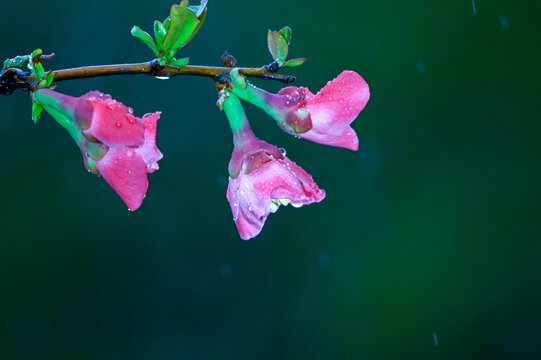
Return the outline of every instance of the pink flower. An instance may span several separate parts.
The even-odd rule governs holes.
[[[353,150],[358,150],[358,137],[350,125],[353,121],[364,108],[368,101],[370,96],[368,85],[360,75],[352,71],[343,71],[338,77],[331,81],[315,95],[308,89],[303,87],[289,87],[281,89],[278,94],[271,94],[254,87],[232,90],[241,98],[261,107],[275,119],[283,130],[293,135],[323,144],[347,148]]]
[[[133,116],[133,110],[114,100],[108,95],[97,92],[90,92],[78,98],[67,96],[48,89],[38,89],[33,95],[36,101],[43,105],[45,110],[63,126],[67,129],[78,145],[82,153],[85,165],[89,171],[97,175],[101,174],[104,178],[123,200],[131,211],[139,208],[146,194],[148,187],[147,173],[151,173],[159,168],[157,161],[164,157],[155,145],[157,121],[160,116],[160,112],[148,114],[140,118]]]
[[[253,136],[239,146],[235,146],[229,166],[229,171],[231,175],[227,192],[227,198],[230,204],[234,220],[242,239],[247,240],[252,238],[260,233],[269,214],[277,211],[279,206],[290,204],[295,207],[300,207],[304,205],[319,202],[325,198],[325,191],[319,188],[310,175],[289,159],[282,154],[278,148]]]

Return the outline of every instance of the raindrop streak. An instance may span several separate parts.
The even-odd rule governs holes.
[[[435,346],[438,346],[438,342],[436,334],[436,332],[433,332],[433,335]]]
[[[509,21],[507,19],[504,15],[499,15],[499,20],[502,27],[502,28],[506,30],[509,29],[510,25]]]
[[[475,0],[472,0],[473,14],[475,15],[477,14]]]
[[[228,264],[224,264],[220,267],[219,271],[221,276],[226,279],[231,279],[232,275],[232,269]]]
[[[425,75],[426,73],[426,66],[422,60],[417,60],[415,63],[415,65],[418,71],[421,75]]]

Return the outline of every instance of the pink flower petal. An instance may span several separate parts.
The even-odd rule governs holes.
[[[139,208],[146,194],[148,187],[147,171],[145,162],[139,153],[133,149],[129,148],[111,148],[105,156],[100,161],[96,161],[96,165],[99,171],[108,184],[113,188],[126,204],[131,212]]]
[[[347,126],[345,130],[340,134],[336,135],[322,134],[315,131],[310,131],[306,133],[297,135],[303,138],[314,142],[332,146],[343,147],[352,150],[357,151],[359,146],[359,141],[355,131],[350,127],[352,126]]]
[[[154,112],[156,113],[147,114],[141,119],[141,123],[144,128],[144,142],[141,146],[137,148],[138,153],[141,155],[147,167],[147,172],[151,173],[159,169],[158,161],[163,158],[163,155],[156,146],[156,140],[157,122],[160,117],[161,112]]]
[[[314,128],[320,133],[326,133],[330,135],[338,135],[342,133],[345,127],[353,121],[367,104],[370,95],[368,85],[360,75],[352,71],[344,71],[338,77],[331,81],[307,102],[306,108],[310,113]]]
[[[296,207],[324,200],[325,192],[319,188],[310,175],[306,173],[303,169],[286,157],[276,158],[267,154],[265,150],[245,153],[242,170],[236,178],[230,178],[227,195],[239,233],[243,239],[247,240],[259,234],[269,214],[276,211],[281,202],[290,203]],[[259,157],[266,157],[266,161],[257,161],[251,158],[255,154]],[[246,163],[252,162],[248,170]]]
[[[88,114],[88,106],[85,102],[90,103],[93,109],[90,127],[82,132],[93,137],[106,145],[114,147],[131,146],[140,146],[144,141],[144,129],[139,120],[132,114],[132,110],[128,108],[121,103],[109,98],[97,97],[96,100],[85,99],[80,106],[83,110],[79,112]]]

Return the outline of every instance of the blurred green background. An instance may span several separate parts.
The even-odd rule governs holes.
[[[87,174],[75,143],[47,114],[33,126],[28,95],[22,91],[0,99],[2,171],[0,175],[0,359],[538,359],[541,353],[540,134],[541,3],[537,1],[475,1],[475,12],[471,1],[351,1],[333,4],[327,1],[210,1],[206,25],[180,55],[189,56],[192,64],[220,65],[220,56],[227,48],[243,66],[258,66],[271,62],[266,46],[266,31],[288,25],[294,29],[290,57],[308,57],[305,65],[290,72],[314,92],[346,68],[359,72],[371,86],[371,100],[353,125],[360,138],[359,152],[323,146],[286,135],[260,109],[245,106],[255,132],[263,139],[287,149],[288,156],[309,172],[328,195],[322,203],[295,209],[286,206],[270,216],[261,235],[246,243],[239,238],[225,195],[232,140],[225,116],[216,108],[216,88],[210,79],[184,77],[163,81],[144,76],[105,77],[60,83],[56,90],[76,96],[98,89],[134,108],[137,115],[162,110],[157,142],[165,156],[158,171],[150,176],[150,188],[142,207],[132,214],[104,180]],[[32,1],[2,3],[0,57],[7,58],[41,48],[57,56],[44,64],[52,69],[149,60],[153,54],[129,33],[134,23],[150,31],[154,20],[167,17],[171,1],[58,1],[47,3]],[[256,81],[257,85],[276,92],[281,84]]]

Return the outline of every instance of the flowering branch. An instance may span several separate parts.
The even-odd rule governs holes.
[[[249,83],[249,77],[274,80],[290,85],[296,77],[276,74],[281,67],[297,67],[306,62],[304,58],[288,59],[292,31],[287,25],[278,31],[268,31],[267,44],[273,63],[257,68],[238,68],[236,59],[226,52],[220,57],[226,67],[190,66],[188,57],[177,59],[176,55],[198,32],[206,17],[208,1],[202,0],[200,5],[192,7],[187,0],[181,0],[180,4],[171,6],[170,15],[162,22],[154,21],[154,37],[135,25],[130,34],[143,42],[156,55],[152,61],[138,63],[92,66],[46,71],[40,61],[52,58],[55,54],[45,55],[41,49],[5,61],[0,76],[0,94],[9,95],[18,88],[28,91],[32,101],[32,119],[37,122],[43,111],[58,122],[73,139],[81,152],[86,169],[91,173],[102,176],[132,212],[140,207],[149,187],[148,175],[159,169],[158,161],[164,156],[156,145],[157,123],[161,115],[160,111],[138,117],[131,108],[98,91],[92,91],[78,97],[69,96],[53,90],[60,81],[103,76],[144,74],[165,80],[178,75],[187,75],[209,77],[216,82],[218,93],[218,107],[224,111],[233,133],[233,152],[228,168],[230,174],[227,196],[236,226],[242,239],[247,240],[259,234],[268,216],[282,206],[298,207],[322,201],[326,195],[308,173],[286,156],[285,151],[256,137],[245,114],[242,101],[263,109],[286,133],[317,143],[354,150],[358,150],[358,138],[351,124],[366,105],[370,97],[369,86],[360,75],[353,71],[344,71],[315,94],[305,87],[285,87],[274,95]]]

